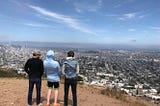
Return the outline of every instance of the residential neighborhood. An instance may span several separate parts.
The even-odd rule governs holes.
[[[129,95],[134,96],[136,96],[140,98],[144,98],[151,101],[155,103],[159,103],[160,97],[160,81],[159,83],[160,77],[160,52],[156,51],[138,50],[118,50],[120,49],[114,50],[92,50],[74,49],[76,56],[75,56],[78,61],[80,65],[80,76],[86,84],[93,86],[116,88],[125,92]],[[42,60],[46,59],[45,58],[46,52],[50,49],[51,49],[55,51],[55,59],[62,65],[63,61],[65,60],[67,51],[71,49],[65,49],[43,48],[29,48],[20,46],[12,45],[0,45],[0,67],[6,69],[11,69],[16,70],[18,74],[25,74],[24,69],[24,65],[27,60],[28,59],[32,57],[32,53],[36,50],[40,51]]]

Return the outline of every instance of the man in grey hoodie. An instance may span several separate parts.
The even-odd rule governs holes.
[[[47,95],[47,102],[46,106],[50,106],[50,98],[52,91],[54,85],[54,106],[59,106],[61,105],[57,103],[58,96],[59,86],[60,79],[61,73],[60,66],[58,62],[54,60],[54,52],[51,50],[50,50],[47,52],[46,59],[44,62],[44,69],[47,79],[48,92]]]

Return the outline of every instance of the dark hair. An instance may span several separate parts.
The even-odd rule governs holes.
[[[33,53],[33,56],[36,56],[36,53]]]
[[[39,51],[35,51],[33,54],[33,56],[40,56],[41,55]]]
[[[74,57],[74,52],[73,51],[69,51],[67,54],[68,57]]]

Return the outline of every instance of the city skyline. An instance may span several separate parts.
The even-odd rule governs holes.
[[[6,0],[0,2],[0,25],[0,41],[28,41],[51,42],[64,42],[85,43],[108,44],[116,44],[147,45],[160,45],[159,41],[160,39],[160,24],[159,20],[160,16],[159,0],[152,1],[152,0],[117,0],[70,0],[63,0],[59,1],[55,0],[45,0],[47,1],[39,0],[22,0],[24,1],[16,0]]]

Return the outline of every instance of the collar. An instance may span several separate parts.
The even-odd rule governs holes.
[[[73,57],[66,57],[67,60],[73,60],[75,58]]]

